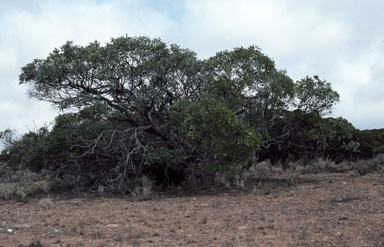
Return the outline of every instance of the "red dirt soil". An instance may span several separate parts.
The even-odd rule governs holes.
[[[376,174],[361,176],[354,172],[339,174],[326,174],[306,175],[284,174],[255,184],[252,189],[245,191],[236,190],[210,195],[177,196],[173,195],[159,195],[148,201],[135,201],[130,198],[79,198],[63,199],[54,196],[52,206],[48,209],[42,208],[37,199],[32,199],[27,203],[8,201],[0,201],[0,246],[27,246],[34,241],[39,241],[45,246],[229,246],[384,246],[384,176]]]

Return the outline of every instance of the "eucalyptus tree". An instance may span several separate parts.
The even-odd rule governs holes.
[[[333,106],[339,99],[337,92],[333,91],[329,83],[316,77],[307,77],[295,83],[283,70],[277,69],[273,60],[264,54],[255,46],[235,48],[231,51],[222,51],[205,60],[199,60],[194,52],[172,44],[168,45],[159,39],[151,39],[147,37],[119,37],[103,45],[96,41],[83,47],[70,42],[54,50],[44,59],[36,59],[22,68],[20,83],[29,85],[28,93],[29,97],[52,103],[65,113],[57,117],[55,125],[46,138],[45,150],[60,158],[59,166],[51,163],[51,169],[59,169],[91,179],[96,183],[108,181],[116,184],[120,190],[128,178],[148,174],[157,177],[169,178],[170,171],[194,174],[198,171],[214,172],[235,165],[245,165],[257,149],[272,154],[273,148],[287,149],[313,116],[321,117],[330,112]]]
[[[304,78],[295,82],[287,75],[286,71],[277,69],[273,60],[264,54],[254,45],[247,48],[236,48],[232,51],[219,52],[207,60],[208,81],[207,94],[220,100],[237,114],[241,118],[259,131],[262,136],[262,144],[257,154],[272,159],[280,157],[274,150],[287,154],[294,145],[302,145],[302,143],[292,143],[293,137],[300,136],[304,138],[303,129],[307,129],[308,119],[320,118],[331,113],[333,106],[340,100],[337,92],[333,90],[330,83],[321,79],[317,76]]]
[[[183,49],[176,45],[168,45],[160,40],[143,37],[120,37],[104,45],[94,42],[86,46],[79,46],[69,42],[58,49],[54,49],[46,59],[36,59],[22,68],[20,83],[29,85],[28,96],[52,103],[64,111],[71,110],[75,113],[58,118],[52,132],[53,139],[65,136],[72,130],[78,133],[83,127],[86,134],[72,143],[70,148],[78,150],[66,155],[78,154],[76,161],[66,164],[68,172],[83,174],[94,173],[97,181],[117,181],[119,190],[128,177],[137,176],[145,172],[155,176],[159,167],[163,171],[182,170],[200,167],[200,163],[216,165],[225,158],[233,163],[243,162],[258,145],[258,132],[239,120],[232,110],[226,106],[212,110],[209,105],[216,102],[204,98],[214,99],[215,95],[207,95],[209,84],[206,62],[197,59],[195,53],[187,49]],[[216,147],[215,156],[210,156],[209,150],[203,150],[199,144],[191,135],[199,135],[196,131],[185,131],[191,127],[202,128],[206,124],[198,125],[200,120],[220,129],[211,136],[210,143]],[[195,114],[191,110],[201,106],[201,114]],[[230,124],[221,124],[222,118],[229,120]],[[234,150],[239,150],[240,154],[230,157]],[[200,141],[206,142],[209,138],[205,135]],[[232,138],[231,147],[225,141]],[[245,135],[249,140],[241,142]],[[84,151],[80,156],[78,149]],[[68,123],[69,129],[62,123]],[[192,116],[200,119],[189,119]],[[92,128],[92,132],[85,129]]]
[[[330,147],[332,141],[336,138],[345,138],[340,136],[338,137],[333,136],[338,124],[345,125],[347,132],[351,135],[349,126],[342,121],[331,121],[323,120],[324,117],[331,114],[334,106],[339,100],[339,94],[333,90],[331,84],[325,80],[322,80],[317,76],[310,77],[308,76],[295,82],[293,87],[294,89],[294,94],[287,102],[287,106],[281,118],[277,119],[274,126],[270,130],[270,139],[265,143],[268,143],[267,148],[262,149],[262,156],[277,162],[282,162],[284,164],[291,159],[314,158],[318,156],[320,151],[314,146]],[[345,135],[340,132],[336,132],[341,135]],[[325,149],[321,149],[323,153]],[[317,143],[313,145],[310,143]]]
[[[276,118],[280,117],[284,110],[287,109],[289,101],[294,95],[294,83],[290,77],[286,75],[285,71],[276,69],[274,61],[260,51],[260,49],[254,46],[246,48],[236,48],[232,51],[227,51],[219,52],[214,56],[207,60],[207,66],[209,85],[207,86],[208,94],[219,99],[226,104],[239,116],[256,128],[263,134],[267,134],[269,128],[273,125]]]
[[[120,184],[127,176],[140,173],[144,163],[156,158],[156,155],[147,154],[149,150],[166,150],[170,151],[182,148],[186,143],[176,133],[168,123],[169,117],[169,110],[176,101],[186,98],[193,99],[197,98],[203,82],[201,72],[202,62],[197,59],[195,53],[187,49],[183,49],[176,45],[168,45],[160,40],[143,37],[119,37],[104,45],[94,42],[86,46],[79,46],[70,41],[58,49],[54,49],[46,59],[37,59],[23,67],[20,77],[20,83],[29,85],[28,97],[53,103],[63,110],[76,110],[96,122],[104,122],[106,126],[105,130],[99,132],[97,136],[82,144],[85,151],[84,155],[93,157],[99,163],[99,167],[107,167],[106,172],[98,176],[106,177],[110,180],[117,180]],[[83,172],[87,172],[87,166]],[[98,119],[94,118],[99,115]]]

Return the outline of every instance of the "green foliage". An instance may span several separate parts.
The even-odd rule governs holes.
[[[379,132],[376,138],[375,147],[373,149],[373,154],[375,155],[380,154],[384,154],[384,130],[380,131],[381,130],[376,131]]]
[[[130,180],[145,176],[171,184],[188,174],[196,177],[204,171],[210,174],[231,168],[245,165],[256,152],[265,158],[281,159],[324,156],[335,157],[341,152],[355,152],[358,145],[351,133],[355,131],[352,125],[342,119],[323,119],[323,115],[330,113],[334,104],[338,102],[340,96],[331,88],[331,84],[316,77],[307,77],[294,83],[284,70],[277,69],[273,60],[264,54],[255,46],[235,48],[231,51],[223,51],[206,60],[198,60],[195,53],[173,44],[169,45],[159,39],[151,39],[147,37],[119,37],[102,46],[98,41],[85,46],[79,46],[70,41],[50,53],[46,59],[36,59],[22,68],[19,84],[29,84],[29,97],[53,103],[61,109],[72,110],[57,117],[51,130],[43,129],[23,135],[20,140],[12,143],[0,157],[15,164],[20,163],[36,171],[46,168],[62,172],[71,177],[76,177],[76,183],[91,187],[102,185],[122,192]],[[10,136],[9,132],[0,132],[3,139]]]
[[[373,153],[376,154],[384,154],[384,145],[380,145],[382,146],[375,147],[373,150]]]
[[[330,83],[324,80],[322,80],[317,76],[312,77],[306,77],[296,83],[295,88],[295,99],[292,104],[295,109],[304,113],[314,113],[318,115],[322,115],[331,114],[333,105],[339,101],[339,94],[335,91],[332,90]]]
[[[199,80],[197,73],[200,67],[194,53],[186,49],[182,49],[175,45],[168,46],[159,39],[150,39],[146,37],[123,37],[111,40],[107,45],[101,46],[98,42],[94,42],[84,47],[74,45],[72,42],[68,42],[59,49],[55,49],[45,60],[38,59],[22,68],[22,73],[20,77],[20,84],[31,84],[28,96],[57,104],[63,109],[68,109],[72,107],[81,108],[102,102],[113,111],[118,111],[119,116],[133,125],[138,125],[146,123],[153,123],[155,117],[159,119],[161,113],[174,101],[181,98],[190,96],[198,90]],[[194,84],[189,83],[188,79],[194,79]]]
[[[314,124],[314,128],[309,130],[309,138],[316,141],[322,148],[329,149],[327,153],[331,154],[332,150],[344,150],[350,152],[356,153],[358,151],[359,143],[353,140],[353,132],[355,129],[348,121],[340,117],[338,118],[328,118],[320,119]]]
[[[359,158],[366,159],[372,158],[374,156],[379,154],[384,153],[384,129],[373,129],[371,130],[356,130],[354,133],[354,138],[360,143],[359,150]]]
[[[8,144],[1,154],[0,157],[1,160],[8,163],[12,167],[29,167],[33,170],[40,170],[44,165],[45,160],[41,158],[40,153],[44,152],[44,142],[48,134],[48,130],[45,126],[35,131],[30,131],[21,137],[16,137],[14,133],[11,134],[11,131],[7,130],[4,132],[10,135],[15,136],[8,140]]]
[[[373,132],[369,130],[365,130],[361,131],[359,130],[355,130],[354,134],[354,138],[359,142],[359,157],[363,159],[368,159],[373,157],[373,150],[375,147],[375,142],[376,136]]]
[[[261,139],[256,130],[237,117],[226,105],[217,100],[210,98],[204,98],[196,102],[182,101],[175,107],[180,109],[181,129],[183,134],[192,146],[193,150],[198,153],[204,166],[207,171],[216,171],[226,169],[230,166],[236,164],[241,164],[249,160],[251,155],[260,143]]]
[[[37,130],[28,132],[18,139],[13,140],[12,145],[7,146],[2,152],[1,159],[6,162],[11,166],[18,166],[20,165],[33,171],[40,171],[43,169],[52,169],[54,170],[62,167],[66,162],[73,161],[73,159],[84,152],[79,146],[84,142],[85,138],[90,138],[100,131],[100,128],[96,129],[96,125],[89,121],[85,121],[79,117],[79,114],[73,113],[59,115],[56,119],[54,127],[50,131],[46,126]]]
[[[179,137],[172,134],[172,128],[168,123],[168,111],[174,103],[183,98],[194,98],[200,89],[202,80],[200,72],[202,63],[197,60],[194,53],[186,49],[182,49],[176,45],[168,45],[158,39],[122,37],[114,39],[103,47],[97,41],[83,47],[68,42],[59,49],[55,49],[46,59],[37,59],[23,67],[20,77],[20,84],[30,84],[29,96],[56,104],[62,109],[79,108],[79,113],[61,117],[52,131],[52,146],[58,147],[58,152],[67,162],[72,162],[72,171],[76,167],[89,167],[95,176],[101,178],[117,179],[121,182],[129,176],[139,176],[142,171],[141,164],[148,166],[161,164],[165,170],[172,159],[174,151],[179,149]],[[159,147],[166,151],[161,160],[153,158],[159,153]]]
[[[264,54],[256,47],[252,46],[248,48],[236,48],[232,51],[227,51],[219,52],[214,56],[207,60],[206,72],[208,75],[208,83],[206,87],[206,94],[219,100],[225,104],[232,110],[253,126],[257,127],[262,132],[266,132],[268,127],[273,124],[273,119],[283,111],[288,106],[289,100],[294,96],[294,82],[287,76],[285,71],[276,70],[274,61]]]

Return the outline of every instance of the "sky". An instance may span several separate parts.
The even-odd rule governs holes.
[[[18,84],[22,67],[37,58],[44,59],[52,51],[70,41],[78,45],[86,45],[96,40],[104,44],[115,38],[122,36],[147,36],[151,38],[161,38],[164,42],[177,44],[197,53],[198,58],[204,59],[213,56],[216,52],[254,45],[260,48],[262,52],[274,60],[278,69],[285,69],[290,77],[296,81],[308,76],[318,75],[322,80],[327,80],[340,95],[340,103],[335,105],[332,117],[343,117],[359,129],[369,129],[384,128],[384,0],[378,0],[173,0],[4,0],[0,0],[0,131],[8,128],[16,130],[20,134],[48,125],[52,125],[54,119],[60,112],[51,105],[47,103],[27,98],[27,86]]]

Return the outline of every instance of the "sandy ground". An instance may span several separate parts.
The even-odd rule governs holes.
[[[287,174],[274,177],[269,180],[255,183],[246,191],[232,191],[201,195],[159,195],[148,201],[136,201],[129,198],[113,198],[91,197],[65,199],[55,196],[49,209],[42,206],[38,199],[32,199],[26,203],[0,200],[0,246],[12,246],[27,245],[38,240],[45,246],[226,246],[384,246],[384,176],[377,174],[369,174],[361,177],[355,172],[340,174],[295,175]]]

